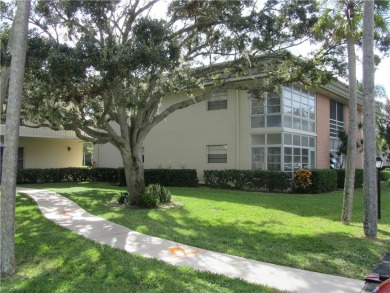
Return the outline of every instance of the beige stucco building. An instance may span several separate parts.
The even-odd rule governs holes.
[[[216,94],[210,99],[173,113],[151,131],[144,144],[144,168],[166,168],[179,169],[183,168],[196,169],[201,180],[205,169],[258,169],[283,171],[291,173],[298,168],[337,168],[341,161],[336,152],[339,141],[337,137],[338,129],[347,127],[348,115],[348,86],[339,82],[314,90],[307,90],[300,86],[284,86],[277,92],[266,94],[264,101],[250,100],[246,91],[238,90],[229,90]],[[120,154],[111,144],[95,145],[94,159],[98,167],[117,167],[122,166]],[[161,110],[188,97],[178,96],[169,96],[163,100]],[[361,122],[361,96],[359,96],[359,108],[356,119]],[[357,153],[356,167],[361,168],[361,154]]]
[[[83,141],[77,138],[73,131],[55,131],[45,127],[37,128],[30,128],[22,125],[20,126],[19,141],[18,168],[50,168],[73,167],[81,167],[83,159]],[[2,156],[5,145],[4,141],[5,125],[0,125],[0,137],[1,141],[0,148],[0,168],[2,165]]]

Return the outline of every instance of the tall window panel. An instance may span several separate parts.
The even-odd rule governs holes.
[[[316,117],[316,102],[315,93],[295,86],[284,86],[283,89],[283,127],[315,133],[316,131],[316,127],[315,123]]]
[[[338,137],[338,132],[342,129],[344,128],[344,113],[343,104],[340,103],[333,100],[330,100],[330,136],[333,137]]]
[[[280,94],[273,92],[265,93],[263,99],[252,99],[251,104],[251,128],[281,127],[282,123],[281,114],[281,101]]]

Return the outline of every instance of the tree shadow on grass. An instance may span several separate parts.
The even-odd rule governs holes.
[[[42,216],[33,202],[25,196],[18,196],[17,202],[16,248],[17,272],[15,276],[2,278],[1,291],[6,292],[12,291],[19,292],[183,292],[187,291],[206,292],[238,292],[243,289],[250,292],[280,292],[275,290],[247,283],[243,281],[173,266],[152,259],[148,259],[95,243],[56,225]]]
[[[201,248],[271,263],[314,271],[322,272],[356,278],[364,276],[380,257],[374,248],[381,244],[371,243],[364,239],[356,239],[345,233],[324,233],[315,235],[295,234],[289,232],[289,226],[280,221],[273,219],[256,223],[252,221],[243,219],[233,224],[220,219],[210,222],[202,219],[193,217],[184,206],[177,206],[171,209],[142,210],[144,209],[132,210],[123,208],[111,209],[106,218],[116,223],[146,234],[156,236],[173,241]],[[92,195],[104,200],[99,203],[90,204],[91,191],[77,193],[77,202],[85,202],[85,208],[93,214],[107,213],[107,207],[104,202],[111,198],[115,194],[108,194],[104,191],[95,190]],[[115,239],[118,245],[126,245],[126,239]],[[280,226],[277,231],[272,232],[272,227]]]

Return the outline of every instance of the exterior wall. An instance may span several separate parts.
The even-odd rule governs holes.
[[[50,168],[73,167],[82,167],[83,145],[83,141],[79,140],[66,140],[50,139],[38,138],[20,137],[19,142],[19,147],[24,147],[24,168]],[[68,147],[70,147],[71,151],[68,151]]]
[[[184,168],[197,169],[199,178],[203,178],[203,169],[250,169],[251,164],[250,127],[250,102],[245,91],[230,90],[228,94],[227,109],[207,111],[207,101],[201,102],[173,113],[153,128],[146,138],[144,145],[145,162],[144,167],[148,169],[157,168],[166,168],[179,169]],[[114,167],[123,166],[119,152],[110,144],[96,145],[94,151],[94,159],[98,167]],[[224,145],[227,144],[227,163],[207,163],[207,145]],[[180,101],[182,97],[172,96],[164,100],[162,109]]]
[[[22,126],[20,126],[19,132],[19,136],[22,137],[26,137],[47,138],[68,139],[73,139],[78,140],[78,139],[74,131],[60,130],[58,131],[52,130],[46,127],[34,128]],[[0,133],[5,133],[5,125],[1,123],[0,128]]]
[[[203,179],[203,169],[251,169],[252,152],[251,145],[251,134],[262,133],[278,133],[285,132],[312,136],[316,135],[316,168],[328,169],[330,165],[330,101],[334,95],[336,100],[345,103],[346,99],[329,92],[319,91],[316,95],[316,134],[300,130],[278,127],[268,128],[251,128],[251,113],[250,102],[246,91],[228,90],[228,98],[227,109],[207,111],[207,101],[199,103],[173,113],[153,128],[146,138],[144,145],[144,167],[148,169],[158,168],[187,169],[197,169],[199,180]],[[118,167],[123,166],[119,151],[110,144],[95,145],[94,158],[97,167]],[[227,163],[207,163],[207,145],[227,145]],[[161,111],[171,105],[185,99],[177,95],[168,97],[163,100]],[[357,154],[356,166],[361,167],[361,155]],[[344,107],[344,120],[347,121],[347,107]],[[360,112],[358,112],[358,121],[360,121]],[[113,124],[114,128],[119,126]]]
[[[191,106],[185,109],[180,110],[168,116],[166,120],[157,125],[150,133],[146,139],[144,146],[145,160],[145,168],[168,168],[177,169],[184,168],[197,169],[199,178],[203,178],[203,170],[208,169],[250,169],[250,128],[249,101],[242,96],[247,94],[241,91],[228,91],[227,109],[215,110],[208,111],[206,101]],[[207,163],[207,145],[227,145],[227,163]],[[172,97],[166,101],[165,107],[173,103],[178,102],[179,97]]]
[[[330,163],[330,129],[329,125],[330,113],[330,102],[329,98],[321,94],[317,94],[317,106],[316,115],[317,119],[316,124],[317,140],[316,149],[317,163],[316,165],[318,169],[329,169]]]

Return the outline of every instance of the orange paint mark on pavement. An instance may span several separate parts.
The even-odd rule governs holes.
[[[174,247],[170,247],[169,249],[170,253],[178,257],[184,257],[189,255],[193,255],[198,253],[202,251],[201,249],[193,250],[186,249],[181,247],[176,246]]]

